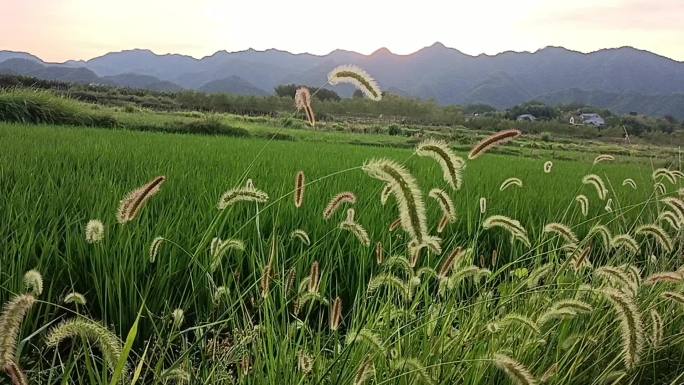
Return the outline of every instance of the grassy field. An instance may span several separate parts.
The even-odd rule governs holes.
[[[551,384],[682,383],[684,366],[684,304],[661,296],[664,291],[682,293],[681,272],[677,282],[648,285],[643,281],[652,273],[678,270],[681,261],[681,233],[660,221],[675,243],[672,252],[636,231],[639,225],[654,223],[666,207],[659,199],[676,195],[681,183],[664,182],[665,194],[654,192],[653,169],[664,166],[679,170],[674,150],[663,151],[661,158],[648,158],[644,148],[623,149],[614,161],[591,164],[597,154],[570,142],[567,148],[535,149],[524,139],[503,148],[516,155],[488,154],[466,163],[461,190],[449,190],[436,161],[416,155],[404,137],[358,135],[368,146],[351,145],[354,134],[297,130],[226,116],[225,120],[260,134],[246,139],[76,127],[0,123],[0,236],[1,245],[0,301],[6,302],[24,290],[23,273],[33,268],[43,273],[44,289],[21,327],[18,360],[33,383],[109,383],[115,373],[126,383],[221,383],[280,384],[547,383]],[[365,161],[384,157],[405,165],[416,178],[424,197],[430,234],[435,234],[441,213],[439,204],[426,193],[435,187],[446,190],[455,204],[456,220],[441,233],[443,253],[424,252],[415,267],[408,265],[407,233],[387,230],[398,214],[396,202],[379,203],[383,184],[360,169]],[[121,339],[131,338],[121,354],[105,355],[107,338],[79,338],[50,347],[45,336],[59,323],[72,317],[98,321]],[[350,232],[338,229],[348,204],[327,221],[321,215],[329,200],[343,190],[356,194],[355,220],[366,230],[371,241],[367,248]],[[120,200],[130,191],[163,174],[167,180],[132,222],[122,225],[115,219]],[[591,246],[591,268],[572,269],[566,240],[543,230],[549,222],[566,223],[578,237],[577,253]],[[245,185],[247,179],[270,196],[267,203],[241,202],[221,211],[215,206],[224,191]],[[483,221],[493,214],[517,219],[526,229],[532,246],[512,241],[505,229],[483,229]],[[613,235],[630,234],[638,243],[638,253],[605,244],[587,234],[595,224],[605,224]],[[214,237],[244,241],[244,251],[229,250],[212,271],[211,241]],[[592,172],[605,180],[613,211],[582,178]],[[105,224],[104,240],[90,244],[83,235],[87,221],[99,219]],[[300,169],[307,176],[302,208],[293,205],[294,178]],[[465,249],[445,278],[433,275],[458,247]],[[330,308],[335,298],[342,300],[341,327],[330,330]],[[553,317],[553,306],[571,298],[582,306]],[[311,266],[320,263],[320,288],[307,289]],[[83,294],[87,305],[64,304],[63,298],[74,291]],[[508,177],[519,177],[524,185],[500,191],[499,186]],[[150,245],[157,236],[165,238],[153,263],[150,259]],[[581,193],[589,198],[589,211],[585,217],[574,198]],[[295,229],[305,230],[312,244],[306,245],[290,235]],[[292,133],[296,141],[267,140],[274,133]],[[383,244],[383,262],[378,264],[376,243]],[[634,179],[637,189],[622,185],[625,178]],[[117,120],[152,118],[130,114]],[[550,174],[542,169],[548,160],[554,161]],[[479,198],[486,198],[486,209],[482,213]],[[663,322],[658,329],[653,310]],[[116,366],[126,361],[129,371]],[[601,266],[623,266],[612,271]]]

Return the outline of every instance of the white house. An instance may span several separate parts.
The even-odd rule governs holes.
[[[593,125],[596,127],[601,127],[605,125],[605,121],[599,114],[595,113],[584,113],[580,115],[580,119],[583,124],[588,125]]]

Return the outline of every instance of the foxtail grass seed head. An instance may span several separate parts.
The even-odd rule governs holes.
[[[342,320],[342,301],[340,297],[336,297],[331,306],[330,313],[330,318],[329,322],[330,330],[334,331],[338,330]]]
[[[305,187],[305,175],[303,171],[299,171],[296,176],[295,181],[295,186],[294,203],[296,208],[300,208],[302,206],[304,197]]]
[[[571,266],[574,271],[580,271],[585,268],[591,268],[592,264],[590,260],[590,256],[592,248],[590,244],[586,246],[578,249],[571,254]]]
[[[661,297],[665,299],[670,300],[680,305],[684,305],[684,295],[680,293],[671,291],[666,291],[662,293],[661,292]]]
[[[660,222],[665,222],[670,227],[674,230],[678,230],[682,229],[682,222],[680,222],[680,218],[674,212],[670,211],[662,211],[658,216],[657,220]]]
[[[320,269],[318,261],[314,261],[310,269],[308,288],[309,293],[319,293],[320,277]]]
[[[662,343],[664,331],[663,333],[663,324],[662,319],[660,315],[657,310],[651,308],[650,312],[652,328],[651,339],[652,346],[657,349]]]
[[[437,275],[441,280],[448,277],[452,271],[455,265],[461,262],[461,259],[465,252],[461,247],[458,247],[452,251],[442,262],[439,268]]]
[[[559,365],[558,363],[554,363],[544,372],[539,381],[540,384],[547,384],[551,379],[555,377],[559,370]]]
[[[635,295],[638,288],[638,283],[636,282],[630,277],[625,269],[613,266],[606,265],[598,268],[593,272],[594,275],[601,278],[612,286],[620,288],[620,290],[631,295]]]
[[[607,196],[608,192],[602,179],[598,175],[594,174],[590,174],[583,177],[582,183],[590,185],[594,187],[600,200],[605,200]]]
[[[236,239],[232,239],[222,240],[219,238],[213,238],[210,247],[210,253],[212,258],[211,260],[210,271],[213,272],[219,268],[226,253],[230,250],[244,251],[245,247],[243,241]]]
[[[680,223],[684,223],[684,201],[676,197],[666,197],[659,200],[664,204],[670,208],[678,217]]]
[[[612,246],[612,242],[613,236],[609,229],[604,225],[594,225],[589,231],[585,239],[591,239],[598,234],[600,236],[606,249],[610,249]]]
[[[607,212],[613,212],[612,203],[612,198],[608,198],[604,207],[604,210]]]
[[[178,329],[183,325],[184,321],[184,312],[182,309],[178,308],[174,310],[173,311],[171,315],[173,327],[176,329]]]
[[[216,288],[212,297],[212,301],[214,305],[218,305],[219,304],[226,298],[227,298],[229,291],[227,287],[223,286],[220,286]]]
[[[500,328],[513,324],[528,328],[531,331],[537,334],[541,333],[540,332],[539,328],[535,321],[523,315],[519,314],[511,313],[513,314],[508,314],[498,321],[496,321]]]
[[[149,259],[150,263],[154,263],[155,262],[158,255],[160,249],[165,240],[163,237],[158,236],[154,238],[150,246],[149,253]]]
[[[656,182],[654,185],[654,191],[659,195],[664,195],[667,193],[666,188],[664,184],[660,182]]]
[[[78,318],[65,321],[51,330],[46,338],[47,347],[55,348],[64,340],[80,337],[97,346],[102,355],[104,361],[108,366],[111,371],[115,371],[116,366],[120,359],[123,349],[121,340],[113,333],[103,326],[96,322],[81,318]],[[128,373],[127,367],[125,366],[123,372]]]
[[[543,169],[544,173],[548,174],[551,173],[553,166],[553,162],[551,161],[546,161],[543,166]]]
[[[382,264],[384,260],[384,256],[385,252],[383,247],[382,242],[378,241],[376,244],[375,251],[376,262],[379,266],[380,265]]]
[[[624,362],[627,369],[635,367],[640,361],[643,348],[643,326],[638,308],[633,298],[620,291],[610,288],[605,288],[598,291],[611,302],[620,321],[622,341],[622,353]]]
[[[652,174],[652,179],[657,182],[660,182],[664,180],[668,181],[671,184],[677,184],[677,180],[678,178],[673,172],[668,169],[664,168],[657,168]]]
[[[635,254],[639,252],[639,245],[634,239],[631,235],[627,234],[615,235],[611,240],[611,247],[615,249],[622,249],[631,253]]]
[[[581,194],[577,196],[576,195],[575,200],[578,204],[580,207],[580,211],[585,218],[588,214],[589,205],[589,201],[587,197],[585,195]]]
[[[636,228],[635,233],[638,235],[649,236],[654,238],[662,250],[669,253],[673,250],[673,242],[671,238],[667,232],[663,228],[656,224],[645,224],[647,225],[642,225]]]
[[[380,101],[382,98],[382,92],[376,81],[364,70],[354,65],[343,65],[335,68],[328,74],[328,82],[330,85],[345,84],[351,84],[363,93],[368,98],[375,101]]]
[[[391,185],[388,184],[383,187],[381,194],[380,200],[382,205],[384,206],[387,202],[390,196],[391,196],[392,190]]]
[[[356,371],[354,381],[354,385],[363,385],[370,379],[375,376],[375,366],[371,358],[366,358],[361,364]]]
[[[32,307],[36,301],[34,296],[29,294],[19,295],[14,297],[4,305],[0,318],[0,369],[10,362],[16,362],[15,354],[17,345],[17,340],[23,320],[27,313]]]
[[[339,229],[351,232],[359,241],[364,247],[369,247],[371,242],[370,238],[365,228],[354,220],[354,210],[350,208],[348,211],[348,215],[347,219],[339,224]]]
[[[43,290],[43,279],[41,274],[37,270],[33,269],[28,271],[24,274],[23,280],[26,291],[27,290],[36,297],[38,297],[42,294]]]
[[[306,246],[308,246],[311,244],[309,236],[304,230],[300,229],[295,229],[290,235],[291,239],[295,239],[300,241],[300,242]]]
[[[356,332],[352,331],[348,332],[345,338],[345,345],[362,344],[369,347],[376,353],[386,356],[388,352],[383,343],[381,338],[371,330],[366,328],[363,328]]]
[[[0,371],[4,371],[8,376],[10,380],[13,385],[29,385],[28,379],[22,370],[17,363],[13,361],[9,361],[2,367],[0,367]]]
[[[446,227],[450,222],[449,217],[445,215],[442,215],[439,222],[438,221],[437,232],[439,234],[441,234]]]
[[[545,278],[549,274],[550,274],[554,267],[555,267],[553,263],[548,263],[533,270],[530,274],[527,279],[527,288],[532,289],[538,286],[540,281]]]
[[[398,218],[390,224],[388,228],[389,232],[393,232],[401,226],[401,218]]]
[[[498,353],[493,356],[495,366],[504,372],[512,382],[518,385],[536,385],[537,381],[530,371],[523,365],[509,356]]]
[[[567,226],[561,223],[549,223],[543,229],[544,233],[551,233],[558,234],[568,242],[573,243],[579,243],[579,240],[576,234]]]
[[[311,95],[309,89],[305,87],[300,87],[295,91],[295,95],[294,99],[295,103],[295,107],[299,110],[303,109],[307,106],[311,104]]]
[[[398,203],[402,228],[409,234],[414,244],[420,247],[428,244],[433,241],[438,242],[436,238],[429,236],[427,232],[426,212],[421,192],[415,179],[404,166],[392,161],[383,159],[372,160],[363,165],[362,169],[371,177],[383,181],[391,186],[392,194]]]
[[[521,131],[514,129],[500,131],[487,137],[473,147],[468,155],[468,159],[473,160],[477,158],[495,146],[504,144],[522,135]]]
[[[521,225],[519,221],[513,219],[502,215],[493,215],[483,220],[482,227],[487,230],[495,227],[499,227],[504,229],[513,235],[516,236],[527,238],[527,232],[525,228]]]
[[[270,286],[273,267],[274,258],[273,252],[266,266],[264,267],[260,282],[261,296],[262,298],[266,298],[270,292]]]
[[[515,186],[520,188],[524,187],[521,179],[514,177],[510,177],[502,182],[499,189],[501,191],[503,191],[510,187]]]
[[[441,208],[443,215],[451,223],[455,222],[456,218],[455,208],[452,200],[446,192],[441,189],[435,188],[429,191],[428,196],[436,200]]]
[[[428,372],[427,368],[416,358],[411,357],[409,358],[396,358],[391,361],[391,368],[396,371],[400,371],[405,374],[415,376],[419,381],[418,382],[427,385],[435,385],[436,381],[432,378]],[[416,383],[414,380],[409,383]]]
[[[220,210],[223,210],[228,207],[229,207],[238,202],[247,202],[264,203],[268,202],[269,198],[268,194],[252,186],[246,186],[244,187],[234,188],[227,191],[222,195],[216,207]]]
[[[86,242],[91,243],[96,243],[102,241],[104,237],[104,226],[101,221],[96,219],[93,219],[88,221],[85,228],[85,236]]]
[[[462,182],[462,173],[465,163],[463,159],[457,156],[445,141],[429,139],[417,145],[416,154],[422,157],[429,157],[434,159],[441,166],[443,173],[443,178],[453,190],[457,190],[461,188]]]
[[[72,304],[76,305],[85,306],[87,302],[84,296],[81,294],[77,292],[71,292],[64,297],[63,302],[66,304]]]
[[[370,295],[374,293],[381,288],[386,287],[393,290],[401,295],[406,302],[410,301],[411,295],[411,290],[408,283],[405,282],[400,278],[390,273],[384,273],[376,276],[371,279],[367,287],[367,291]]]
[[[614,156],[606,154],[603,154],[599,155],[594,159],[593,164],[595,165],[601,162],[612,161],[614,161]]]
[[[295,105],[298,111],[303,110],[305,111],[308,123],[314,128],[316,122],[312,107],[311,106],[311,95],[309,89],[305,87],[299,87],[295,92]]]
[[[297,367],[303,374],[308,375],[312,371],[315,361],[313,356],[302,350],[297,353]]]
[[[684,273],[677,271],[673,271],[671,272],[660,272],[654,273],[645,278],[643,284],[647,286],[654,285],[658,283],[666,283],[679,284],[684,282]]]
[[[487,200],[485,197],[481,197],[479,200],[480,215],[481,214],[485,214],[487,210]]]
[[[332,198],[327,205],[323,212],[323,218],[326,220],[330,219],[335,212],[345,203],[350,204],[355,204],[357,200],[356,195],[352,192],[347,191],[339,193]]]
[[[635,190],[637,189],[637,185],[633,178],[627,178],[623,180],[622,185],[623,186],[628,186]]]
[[[135,190],[132,191],[121,200],[117,214],[117,219],[119,223],[124,224],[133,220],[144,206],[154,195],[158,193],[162,185],[166,180],[165,176],[158,176],[148,183]]]

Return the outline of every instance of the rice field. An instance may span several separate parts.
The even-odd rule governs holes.
[[[0,324],[0,366],[12,383],[243,384],[684,384],[684,277],[680,226],[684,221],[679,164],[656,171],[651,163],[622,156],[597,157],[596,162],[457,152],[441,158],[429,141],[415,149],[123,131],[92,128],[0,123],[0,269],[0,301],[6,304]]]

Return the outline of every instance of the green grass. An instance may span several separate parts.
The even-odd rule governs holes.
[[[339,144],[351,135],[276,128],[267,123],[243,123],[250,132],[297,133],[297,141],[269,141],[257,137],[237,138],[0,123],[0,245],[1,249],[0,302],[23,290],[22,273],[34,267],[44,274],[45,290],[23,327],[20,362],[35,383],[81,382],[108,383],[112,373],[79,342],[48,350],[44,343],[45,329],[57,320],[81,314],[109,326],[124,339],[143,308],[130,358],[132,368],[142,362],[141,383],[167,383],[170,371],[180,368],[192,375],[191,383],[223,383],[227,377],[253,384],[353,383],[355,371],[367,357],[372,359],[376,368],[375,384],[411,384],[418,380],[416,368],[392,367],[398,358],[416,358],[436,383],[510,383],[491,363],[492,354],[502,351],[524,364],[538,377],[555,362],[561,367],[552,384],[599,384],[614,371],[622,370],[619,323],[610,303],[578,290],[582,283],[600,287],[602,283],[588,272],[574,273],[567,268],[559,239],[542,234],[544,223],[561,222],[570,225],[581,239],[595,222],[607,224],[614,234],[633,232],[635,225],[653,222],[661,206],[653,197],[650,163],[618,154],[616,162],[593,166],[591,162],[555,159],[552,174],[541,171],[549,153],[519,156],[489,155],[467,163],[462,190],[451,193],[459,219],[442,233],[444,254],[424,256],[418,266],[436,267],[457,246],[473,248],[470,262],[492,270],[493,275],[477,284],[468,278],[443,298],[437,297],[437,282],[425,275],[407,303],[390,288],[366,294],[368,281],[382,272],[391,272],[404,280],[415,274],[376,265],[373,247],[364,248],[353,236],[338,229],[344,210],[327,223],[320,214],[330,198],[340,191],[353,191],[358,197],[356,216],[373,241],[383,243],[387,255],[406,255],[406,234],[386,230],[398,213],[392,200],[384,207],[378,202],[382,185],[364,174],[359,167],[370,158],[389,158],[405,164],[416,177],[424,193],[434,187],[447,188],[435,161],[416,157],[409,149]],[[684,307],[658,298],[664,289],[682,292],[682,286],[641,287],[636,301],[648,334],[650,308],[658,309],[664,319],[666,340],[658,351],[647,342],[639,366],[625,375],[642,383],[670,383],[683,370],[682,332]],[[592,313],[543,327],[539,335],[516,326],[487,334],[485,325],[513,311],[534,318],[560,298],[581,298],[595,307]],[[329,300],[342,297],[344,320],[340,332],[328,331],[328,307],[319,303],[308,304],[299,315],[293,314],[294,294],[285,290],[290,270],[295,271],[295,288],[308,274],[314,260],[322,265],[321,296]],[[651,241],[640,238],[642,249],[637,255],[605,250],[595,242],[591,259],[595,265],[631,263],[639,267],[643,275],[678,268],[679,241],[673,254],[662,253]],[[114,213],[122,196],[161,174],[168,180],[132,223],[117,225]],[[224,190],[243,185],[248,178],[272,197],[267,205],[239,204],[220,213],[215,206]],[[527,228],[534,247],[528,250],[500,230],[482,231],[481,220],[496,213],[516,218]],[[209,240],[216,237],[242,239],[247,247],[243,253],[229,252],[216,272],[210,273]],[[554,261],[554,273],[533,290],[510,274],[516,268],[533,268]],[[594,190],[580,183],[586,173],[596,173],[608,181],[615,213],[606,213]],[[344,344],[345,335],[364,327],[373,330],[387,351],[375,352],[364,343]],[[104,241],[96,244],[85,243],[84,227],[89,219],[101,219],[106,226]],[[297,171],[304,170],[307,183],[303,208],[295,209],[291,195]],[[71,290],[85,294],[88,306],[78,308],[60,303]],[[270,296],[261,298],[262,271],[273,256]],[[154,264],[148,261],[149,243],[158,235],[167,238]],[[306,351],[316,359],[309,375],[297,369],[297,355]],[[431,234],[440,216],[438,203],[425,196]],[[573,200],[579,192],[590,197],[590,215],[584,219]],[[523,180],[523,188],[498,191],[501,182],[512,175]],[[295,229],[305,229],[313,243],[308,248],[288,236]],[[178,307],[186,313],[180,330],[171,324],[171,312]],[[227,286],[229,293],[218,305],[211,300],[217,286]],[[487,197],[487,214],[479,214],[478,198]],[[247,375],[240,374],[240,361],[248,360],[252,369]],[[635,191],[621,185],[628,176],[640,187]],[[571,152],[558,151],[558,158],[574,158]],[[647,262],[652,253],[660,257],[655,265]],[[498,256],[494,265],[490,257],[496,249]],[[680,187],[667,185],[670,194]],[[597,155],[582,153],[583,160]],[[398,318],[386,319],[394,310]]]

